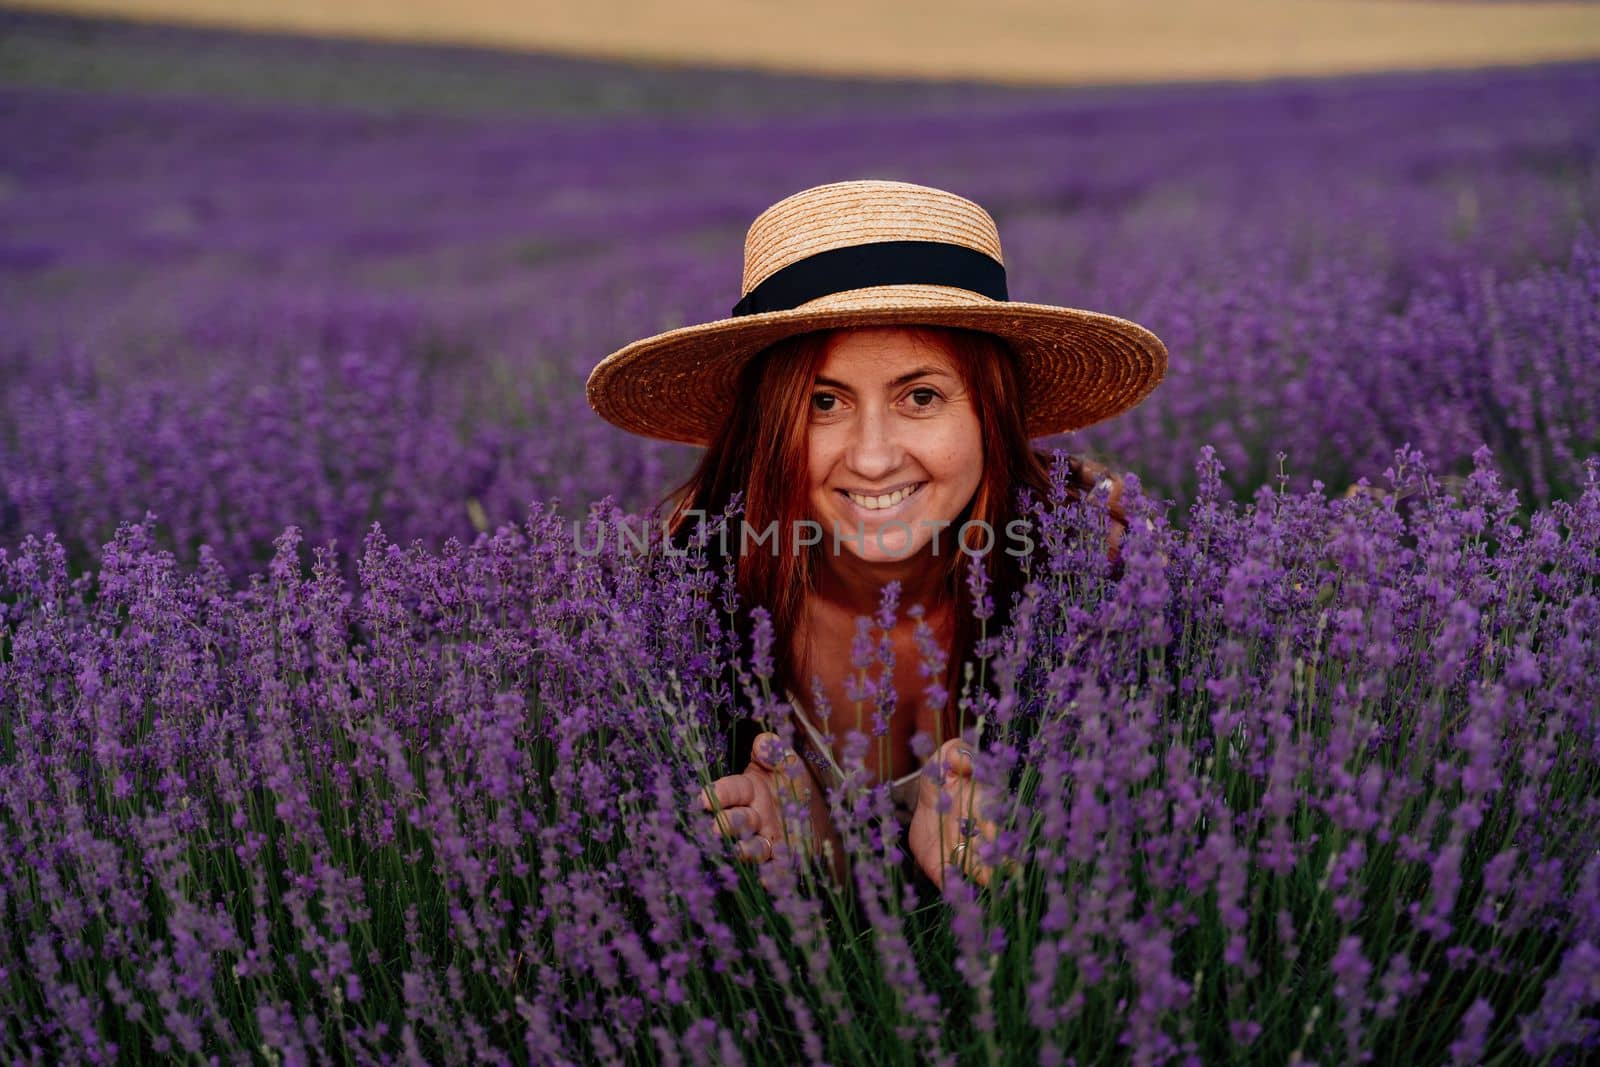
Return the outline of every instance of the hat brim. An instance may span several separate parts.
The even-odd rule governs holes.
[[[1167,363],[1166,347],[1154,333],[1136,323],[1104,313],[1049,305],[993,300],[962,291],[932,286],[891,286],[853,292],[850,304],[819,306],[817,301],[794,309],[730,318],[678,328],[636,341],[604,358],[592,371],[585,388],[589,404],[602,418],[630,432],[658,439],[707,446],[733,407],[740,369],[759,351],[784,338],[816,330],[869,325],[928,325],[964,328],[994,334],[1007,342],[1017,357],[1029,438],[1085,428],[1128,410],[1140,403],[1163,378]]]

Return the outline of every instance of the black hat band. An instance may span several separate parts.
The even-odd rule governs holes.
[[[819,252],[776,271],[747,294],[731,310],[734,317],[792,309],[817,298],[839,292],[885,285],[917,284],[945,286],[973,291],[997,301],[1008,301],[1005,267],[991,256],[962,245],[934,241],[900,240],[853,245]]]

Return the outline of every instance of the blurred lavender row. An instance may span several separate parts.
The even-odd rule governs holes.
[[[1277,84],[966,97],[932,112],[891,100],[825,116],[524,118],[396,114],[31,88],[0,89],[0,136],[7,145],[0,203],[0,376],[0,544],[55,530],[74,558],[88,561],[121,521],[152,513],[184,560],[206,542],[234,575],[261,564],[287,522],[350,550],[377,519],[397,538],[440,541],[517,518],[531,499],[559,499],[571,513],[610,493],[630,509],[650,503],[693,459],[689,449],[635,441],[600,424],[581,396],[585,374],[608,351],[658,329],[725,316],[737,296],[743,229],[764,205],[810,184],[850,177],[890,177],[944,186],[979,201],[999,220],[1014,297],[1119,313],[1151,326],[1172,349],[1169,379],[1140,410],[1067,443],[1142,474],[1153,490],[1186,499],[1199,446],[1215,445],[1241,494],[1273,476],[1282,449],[1301,488],[1313,476],[1338,489],[1380,472],[1395,447],[1415,445],[1443,472],[1464,473],[1475,448],[1487,443],[1528,506],[1571,493],[1600,437],[1600,254],[1593,228],[1600,196],[1600,64]]]

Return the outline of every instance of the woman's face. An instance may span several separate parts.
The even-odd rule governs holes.
[[[813,518],[822,525],[822,551],[851,554],[867,562],[905,560],[934,542],[937,555],[956,551],[955,529],[950,526],[974,496],[981,479],[983,459],[980,426],[972,400],[942,339],[925,339],[900,326],[843,329],[831,336],[809,405],[809,497]]]

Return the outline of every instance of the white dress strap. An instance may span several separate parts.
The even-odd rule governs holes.
[[[826,768],[831,776],[830,786],[836,786],[844,780],[843,770],[838,764],[831,745],[826,738],[806,714],[801,705],[790,692],[788,701],[797,719],[809,738],[813,747],[826,763]]]
[[[826,737],[811,720],[800,703],[790,693],[788,702],[793,709],[796,717],[812,743],[825,762],[831,776],[830,787],[842,783],[845,776],[835,757],[833,749]],[[889,783],[897,820],[908,827],[918,799],[921,767]]]

